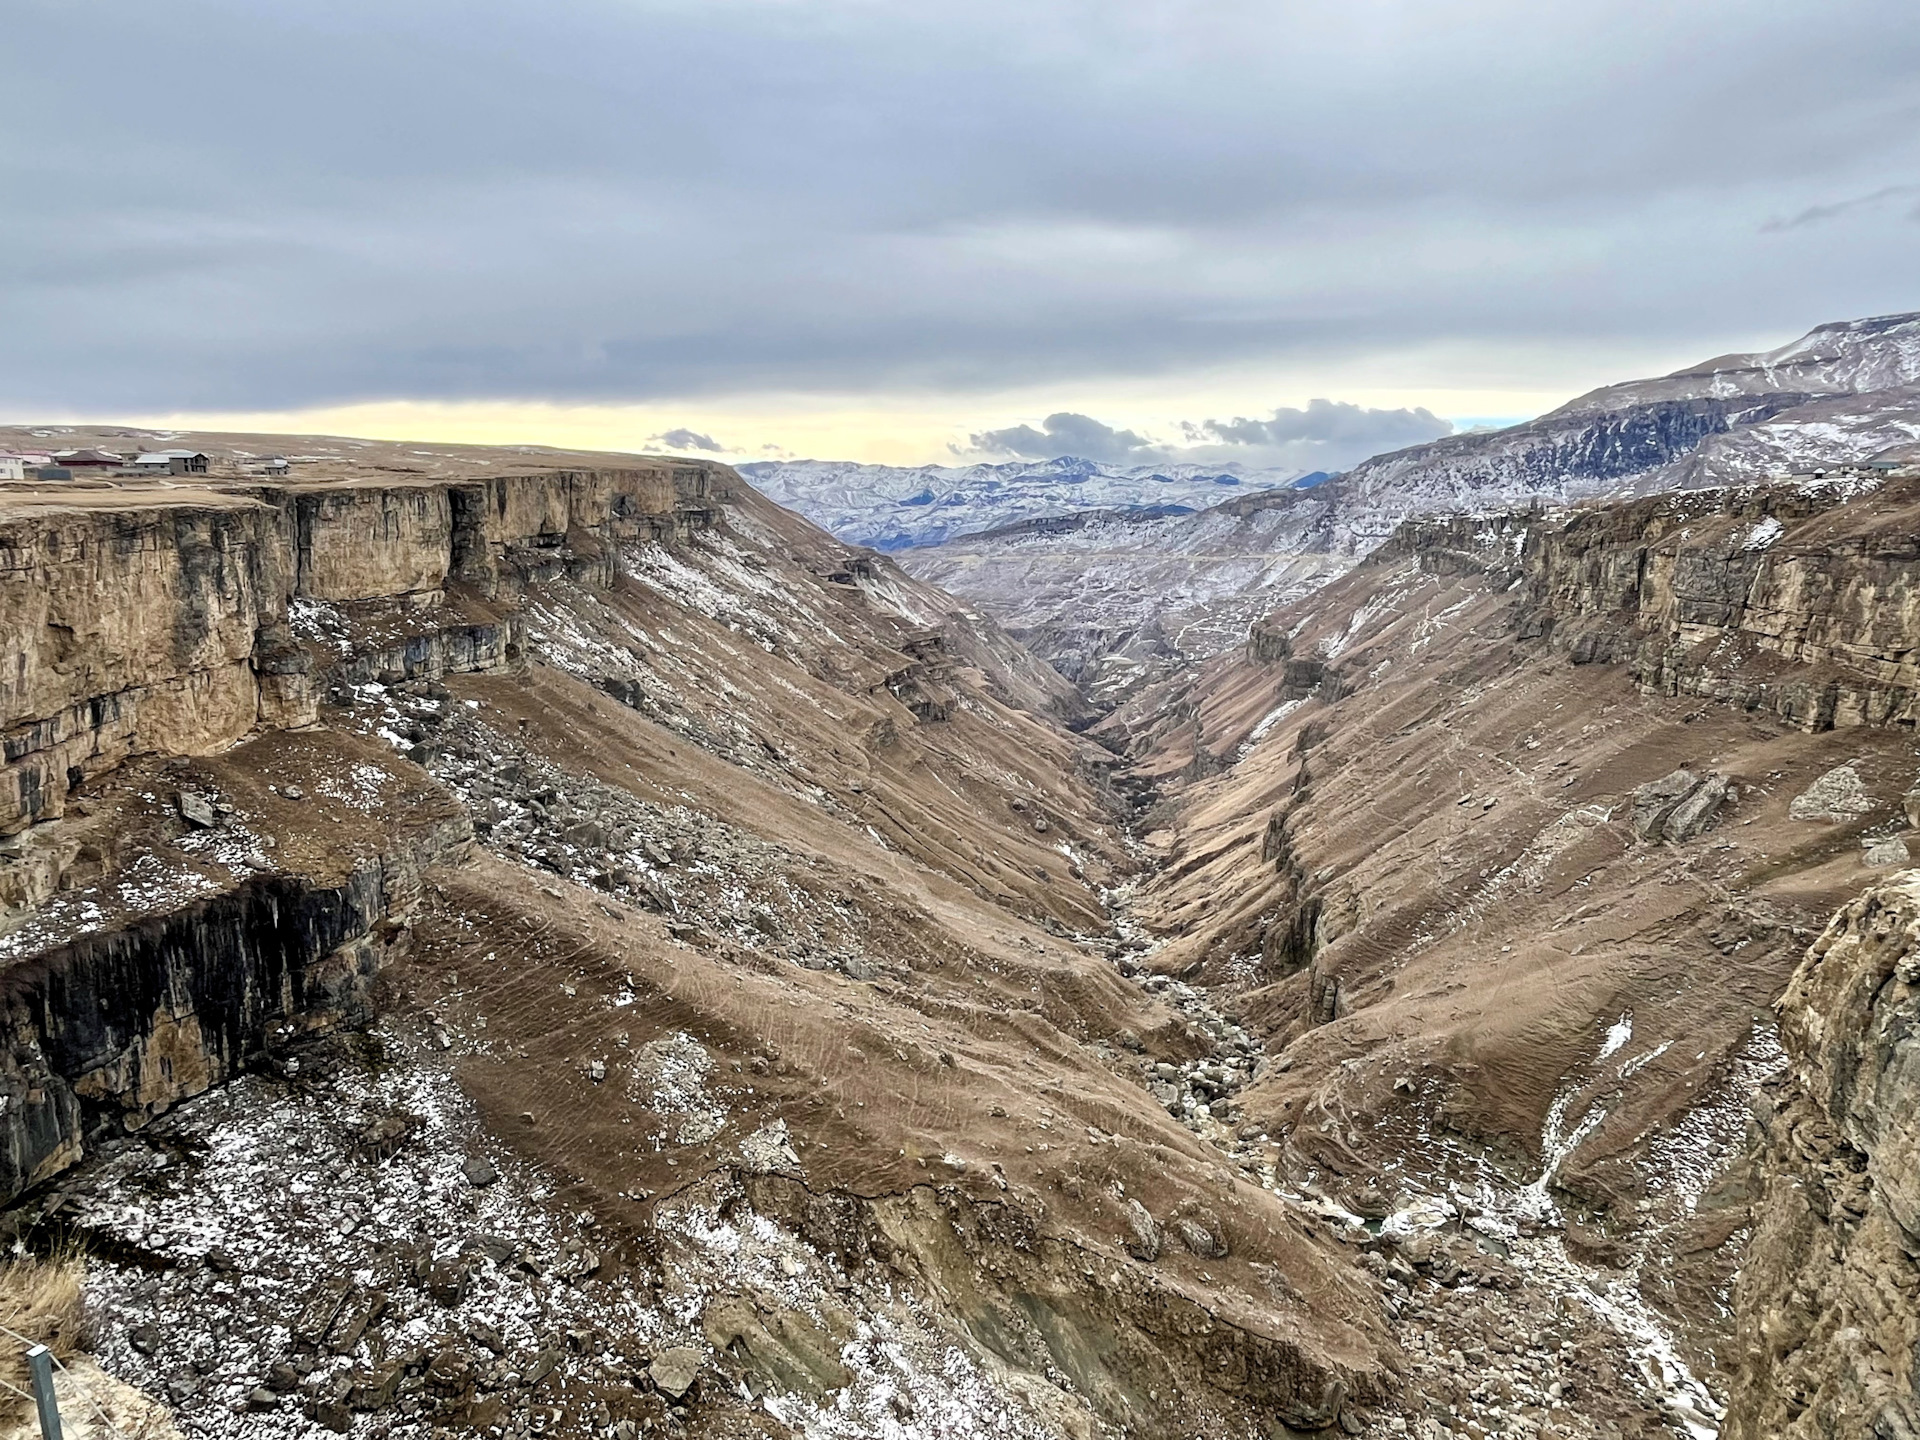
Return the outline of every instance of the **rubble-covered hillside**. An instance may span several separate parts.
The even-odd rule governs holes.
[[[1113,756],[1063,728],[1082,702],[1055,673],[941,593],[772,506],[719,466],[317,444],[290,482],[250,480],[230,441],[209,478],[14,486],[0,494],[0,612],[17,661],[6,677],[0,1165],[9,1231],[31,1253],[83,1256],[93,1352],[63,1383],[75,1428],[99,1395],[125,1415],[144,1394],[185,1434],[1226,1435],[1396,1425],[1395,1356],[1373,1284],[1315,1214],[1169,1112],[1149,1088],[1159,1070],[1258,1053],[1246,1031],[1132,976],[1139,944],[1113,931],[1107,899],[1137,869],[1106,787]]]
[[[1261,619],[1239,652],[1145,689],[1097,732],[1130,757],[1117,782],[1140,796],[1151,869],[1133,896],[1132,918],[1160,940],[1148,967],[1191,986],[1263,1041],[1267,1058],[1247,1076],[1177,1075],[1169,1104],[1227,1109],[1283,1183],[1318,1187],[1353,1217],[1403,1239],[1385,1253],[1394,1329],[1437,1435],[1469,1420],[1487,1434],[1713,1434],[1728,1403],[1747,1417],[1785,1415],[1828,1365],[1854,1366],[1834,1396],[1872,1392],[1871,1356],[1896,1345],[1896,1321],[1847,1350],[1810,1289],[1784,1294],[1803,1254],[1827,1252],[1795,1196],[1805,1163],[1848,1178],[1847,1145],[1897,1163],[1858,1101],[1809,1081],[1812,1102],[1860,1133],[1807,1159],[1814,1130],[1780,1121],[1764,1154],[1748,1149],[1749,1101],[1821,1023],[1771,1009],[1834,910],[1920,854],[1915,815],[1920,482],[1895,480],[1699,492],[1588,507],[1409,523],[1351,573]],[[1732,1276],[1758,1242],[1780,1257],[1751,1277],[1753,1337],[1732,1325]],[[1841,1259],[1819,1283],[1857,1308],[1876,1282]],[[1899,1061],[1881,1040],[1879,1110],[1891,1115]],[[1822,1038],[1824,1063],[1855,1065],[1856,1046]],[[1848,1025],[1895,1026],[1897,1010]],[[1738,1434],[1780,1434],[1765,1417]]]

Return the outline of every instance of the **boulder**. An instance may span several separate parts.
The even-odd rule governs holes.
[[[1738,796],[1725,775],[1712,772],[1700,775],[1684,768],[1636,788],[1633,803],[1633,825],[1637,838],[1650,843],[1661,841],[1683,842],[1713,827],[1722,805]]]
[[[1867,866],[1874,868],[1903,868],[1909,865],[1911,857],[1909,849],[1903,837],[1896,836],[1878,842],[1865,850],[1864,861]]]
[[[694,1384],[702,1363],[701,1353],[691,1346],[675,1346],[665,1350],[652,1360],[648,1372],[657,1391],[673,1400],[680,1400]]]
[[[1633,810],[1633,824],[1636,836],[1643,841],[1656,842],[1664,837],[1666,822],[1700,783],[1700,777],[1685,769],[1679,769],[1661,778],[1642,785],[1634,791]]]
[[[1217,1212],[1205,1207],[1196,1207],[1184,1211],[1171,1220],[1167,1228],[1191,1254],[1204,1259],[1224,1259],[1229,1253],[1224,1224]]]
[[[189,824],[199,828],[212,828],[216,823],[216,815],[211,801],[206,797],[195,792],[183,790],[178,793],[177,804],[180,814]]]
[[[1671,811],[1664,823],[1664,838],[1677,843],[1686,841],[1712,827],[1722,806],[1734,793],[1724,775],[1709,774]]]
[[[1874,800],[1868,792],[1854,762],[1850,760],[1825,773],[1790,803],[1789,816],[1796,820],[1845,821],[1868,813],[1874,808]]]
[[[433,1262],[426,1278],[426,1288],[430,1296],[440,1304],[450,1307],[458,1305],[465,1299],[472,1274],[468,1266],[455,1259],[443,1259]]]
[[[468,1156],[463,1163],[462,1172],[469,1184],[476,1188],[484,1188],[495,1183],[498,1178],[498,1171],[484,1155],[474,1154]]]
[[[1125,1211],[1127,1225],[1126,1248],[1134,1258],[1149,1262],[1157,1259],[1162,1252],[1163,1240],[1161,1229],[1145,1206],[1137,1199],[1129,1199]]]

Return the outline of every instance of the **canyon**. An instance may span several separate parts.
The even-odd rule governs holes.
[[[34,1254],[83,1253],[96,1338],[63,1384],[147,1400],[182,1435],[1390,1436],[1893,1435],[1913,1432],[1910,1024],[1920,815],[1920,481],[1893,471],[1403,518],[1337,565],[1261,526],[1295,511],[1249,499],[1212,517],[1250,567],[1201,659],[1124,643],[1083,667],[1046,663],[980,606],[783,510],[717,463],[549,451],[195,434],[210,476],[0,486],[0,614],[9,638],[0,819],[0,1177],[8,1235]],[[1124,520],[1072,520],[1049,538],[1123,551]],[[253,455],[298,452],[290,478],[246,474]]]

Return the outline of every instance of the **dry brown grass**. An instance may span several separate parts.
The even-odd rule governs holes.
[[[89,1347],[93,1335],[83,1302],[84,1265],[78,1255],[66,1254],[50,1258],[22,1257],[0,1265],[0,1325],[35,1343],[44,1344],[63,1362]],[[0,1378],[23,1391],[30,1386],[25,1357],[26,1345],[11,1335],[0,1333]],[[0,1389],[0,1422],[18,1420],[29,1409],[26,1401],[12,1391]]]

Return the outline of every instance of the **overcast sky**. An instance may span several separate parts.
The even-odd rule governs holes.
[[[1083,418],[1148,445],[1274,456],[1279,434],[1333,426],[1345,448],[1406,443],[1412,428],[1538,411],[1590,385],[1789,338],[1824,320],[1920,307],[1920,8],[1911,0],[1326,0],[1084,0],[449,0],[10,0],[0,263],[0,410],[8,417],[288,416],[439,435],[626,443],[681,429],[744,456],[769,447],[870,459],[932,458],[984,446],[1010,454]]]

